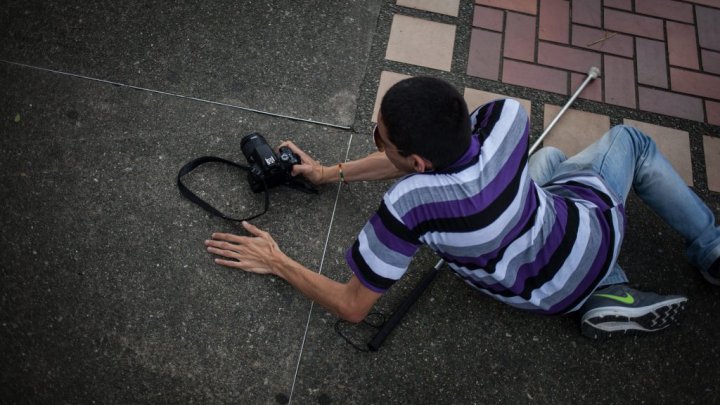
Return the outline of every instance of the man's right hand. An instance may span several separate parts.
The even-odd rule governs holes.
[[[346,182],[394,179],[409,173],[410,172],[400,170],[390,161],[385,153],[381,152],[374,152],[363,158],[356,160],[346,162],[342,162],[343,176],[340,175],[340,165],[324,166],[312,158],[298,147],[291,141],[285,141],[279,147],[286,146],[301,158],[301,164],[294,165],[291,174],[294,176],[301,175],[308,179],[312,184],[317,185],[329,183],[336,183],[345,180]]]
[[[292,169],[292,176],[302,175],[303,176],[314,185],[319,185],[328,181],[323,178],[325,169],[322,165],[312,158],[291,141],[283,141],[279,147],[285,146],[289,148],[300,157],[302,164],[294,165]]]

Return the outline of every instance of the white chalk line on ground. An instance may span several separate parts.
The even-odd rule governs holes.
[[[300,348],[298,355],[298,359],[289,396],[288,404],[291,404],[298,375],[303,352],[314,308],[314,302],[311,302],[308,316]],[[333,225],[340,194],[343,184],[342,182],[338,182],[338,187],[329,225],[324,246],[321,260],[318,271],[318,274],[322,274],[323,267],[330,238],[333,229]],[[352,132],[349,138],[344,162],[348,159],[353,137]]]
[[[196,97],[154,89],[147,88],[109,80],[103,79],[47,68],[25,64],[17,62],[0,59],[0,62],[11,65],[52,73],[82,79],[137,90],[189,100],[211,104],[274,117],[287,119],[289,120],[308,123],[340,129],[346,130],[350,130],[352,126],[341,125],[276,113],[216,101],[204,99]]]

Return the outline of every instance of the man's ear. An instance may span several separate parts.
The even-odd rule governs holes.
[[[427,171],[432,171],[433,167],[431,162],[416,154],[410,154],[407,158],[413,160],[411,162],[415,172],[419,173],[423,173]]]

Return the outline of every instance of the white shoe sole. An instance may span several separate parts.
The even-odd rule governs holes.
[[[687,298],[679,297],[662,301],[652,305],[634,308],[619,306],[611,306],[595,308],[585,313],[581,320],[581,330],[584,336],[594,339],[602,339],[621,334],[630,334],[660,331],[677,322],[677,316],[684,308]]]

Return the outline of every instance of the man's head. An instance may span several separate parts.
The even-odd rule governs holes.
[[[379,124],[386,132],[386,136],[402,157],[416,155],[430,163],[433,170],[442,170],[458,160],[467,149],[470,143],[471,131],[467,107],[463,98],[455,88],[445,81],[428,77],[416,77],[401,81],[390,88],[383,98],[380,109]]]

